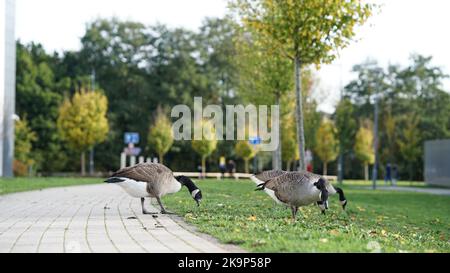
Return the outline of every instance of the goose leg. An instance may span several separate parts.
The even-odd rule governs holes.
[[[144,206],[145,198],[141,198],[142,213],[145,214],[155,214],[157,213],[148,212],[145,208]]]
[[[166,210],[163,205],[161,201],[160,197],[156,197],[157,200],[159,205],[160,205],[161,209],[161,214],[174,214],[167,211]]]
[[[295,222],[296,220],[296,216],[298,211],[298,207],[292,206],[291,208],[293,221]]]

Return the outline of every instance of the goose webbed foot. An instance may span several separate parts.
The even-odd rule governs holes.
[[[144,210],[141,212],[145,215],[155,215],[159,213],[157,212],[151,212]]]
[[[169,215],[173,215],[175,213],[169,212],[164,208],[164,207],[162,203],[160,198],[159,197],[155,198],[157,199],[158,203],[160,206],[161,210],[161,214]]]

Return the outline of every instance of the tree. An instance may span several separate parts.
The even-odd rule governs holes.
[[[32,43],[28,45],[24,45],[17,41],[16,46],[16,62],[17,66],[16,79],[16,113],[21,117],[27,117],[27,126],[36,134],[37,140],[32,143],[33,156],[35,161],[35,167],[42,171],[59,170],[63,169],[68,159],[66,155],[62,152],[62,143],[56,127],[56,121],[58,114],[58,108],[62,100],[62,90],[65,90],[64,80],[55,80],[53,64],[57,62],[55,58],[45,53],[41,45]]]
[[[249,32],[244,32],[237,38],[237,53],[235,58],[239,74],[239,80],[238,91],[240,96],[245,100],[254,104],[267,105],[278,105],[280,108],[280,115],[283,116],[290,112],[283,107],[282,100],[292,90],[293,80],[289,72],[291,68],[288,60],[271,52],[264,51],[264,45],[265,41],[258,38],[258,36]],[[272,168],[282,170],[282,140],[280,144],[273,153],[272,160]],[[284,133],[280,131],[281,136]]]
[[[159,161],[162,165],[164,155],[169,151],[174,141],[174,137],[171,123],[169,119],[159,106],[157,109],[155,120],[153,124],[150,128],[148,138],[148,148],[157,152],[159,156]]]
[[[249,142],[250,141],[243,140],[245,141],[238,141],[235,147],[235,152],[237,156],[243,159],[244,159],[245,165],[245,172],[249,174],[249,163],[248,165],[249,160],[255,157],[256,153],[257,153],[255,149]]]
[[[357,129],[357,124],[354,115],[354,109],[352,104],[349,99],[344,98],[344,99],[340,101],[336,109],[335,116],[336,132],[339,143],[339,163],[338,172],[339,182],[343,183],[342,182],[343,176],[343,166],[344,158],[345,154],[352,150],[353,142]]]
[[[336,134],[336,129],[334,125],[331,121],[324,120],[321,125],[317,131],[316,136],[316,141],[317,139],[315,150],[320,159],[323,161],[323,174],[327,176],[327,169],[328,163],[335,160],[338,154],[338,141],[335,136]]]
[[[376,91],[379,95],[380,117],[380,126],[379,141],[382,145],[382,151],[380,159],[383,162],[395,162],[400,170],[408,170],[413,169],[413,179],[423,179],[423,157],[416,157],[414,162],[405,161],[401,155],[397,141],[403,138],[403,125],[399,120],[404,120],[404,116],[415,116],[418,120],[418,129],[421,141],[450,138],[450,94],[443,87],[443,80],[448,77],[440,67],[432,65],[432,58],[419,55],[412,55],[410,64],[404,67],[397,65],[390,65],[385,68],[372,61],[355,66],[353,70],[357,75],[356,79],[352,81],[345,87],[344,97],[349,98],[353,105],[355,114],[354,115],[363,119],[373,119],[373,96]],[[405,179],[409,177],[409,171],[405,171]],[[422,154],[423,146],[419,145]],[[399,176],[404,176],[401,171]]]
[[[292,121],[292,116],[282,121],[283,126],[282,135],[282,158],[286,163],[286,170],[290,172],[291,168],[292,162],[299,159],[299,155],[297,147],[297,141],[295,135],[296,134],[295,129],[295,125]]]
[[[59,112],[59,116],[57,122],[58,129],[61,136],[68,144],[71,149],[81,153],[81,174],[85,176],[85,152],[90,149],[96,144],[103,142],[106,139],[109,128],[108,121],[106,117],[107,107],[107,98],[101,92],[89,92],[83,90],[75,93],[72,100],[66,99],[60,107]]]
[[[15,160],[15,167],[23,166],[26,167],[33,165],[35,162],[33,156],[32,149],[32,145],[37,139],[36,133],[32,131],[28,124],[27,120],[24,118],[15,122],[15,149],[14,147],[15,155],[14,153]],[[27,171],[26,169],[21,171],[15,168],[15,175],[24,175]]]
[[[409,179],[412,180],[413,178],[413,164],[422,153],[421,144],[422,140],[421,139],[420,132],[418,128],[419,121],[417,117],[414,116],[404,117],[405,123],[405,127],[401,130],[402,134],[401,133],[402,137],[398,138],[397,141],[399,148],[400,153],[404,160],[408,163],[409,175]]]
[[[356,157],[363,163],[364,167],[364,177],[367,182],[369,178],[368,170],[369,164],[374,164],[375,160],[374,147],[373,148],[374,142],[373,144],[374,139],[372,129],[362,126],[361,126],[358,131],[356,135],[355,144],[354,149]]]
[[[301,71],[304,66],[312,64],[329,63],[335,59],[337,50],[348,45],[354,34],[354,26],[363,24],[371,14],[372,4],[362,4],[360,0],[338,1],[306,0],[262,0],[258,1],[246,0],[235,0],[232,5],[238,13],[244,25],[258,33],[262,39],[268,41],[269,50],[276,51],[294,62],[295,70],[295,79],[297,134],[300,158],[300,169],[305,170],[305,149],[304,126],[302,103],[301,80]]]
[[[192,147],[196,153],[198,153],[201,157],[201,163],[203,176],[206,172],[206,158],[213,153],[217,146],[217,142],[215,129],[213,125],[209,120],[203,120],[199,122],[201,124],[199,128],[195,128],[198,130],[202,130],[202,134],[203,136],[201,140],[192,140]]]

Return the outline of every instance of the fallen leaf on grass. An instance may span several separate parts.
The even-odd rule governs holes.
[[[256,221],[257,219],[257,217],[253,215],[251,215],[251,216],[247,218],[247,220],[252,221]]]
[[[328,239],[326,238],[321,238],[319,241],[322,243],[327,243],[328,241]]]
[[[331,234],[336,236],[339,235],[339,231],[334,229],[335,230],[331,230],[330,232]]]

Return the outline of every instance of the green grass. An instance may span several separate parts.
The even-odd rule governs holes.
[[[342,211],[336,196],[330,198],[330,209],[326,216],[322,215],[316,206],[303,207],[296,223],[291,222],[289,210],[276,204],[263,192],[254,192],[255,185],[251,182],[220,181],[208,180],[198,183],[203,193],[203,201],[201,207],[197,208],[185,189],[163,200],[169,209],[184,217],[186,221],[195,225],[203,232],[210,234],[224,243],[233,243],[251,252],[371,252],[371,246],[380,246],[382,252],[450,252],[450,197],[407,192],[375,191],[344,186],[349,204],[346,212]]]
[[[90,184],[101,183],[103,179],[95,178],[58,178],[54,177],[50,178],[34,178],[36,177],[31,178],[23,177],[24,178],[4,179],[0,179],[0,194],[6,194],[18,192],[38,190],[54,187],[59,187],[79,185],[85,185]]]

